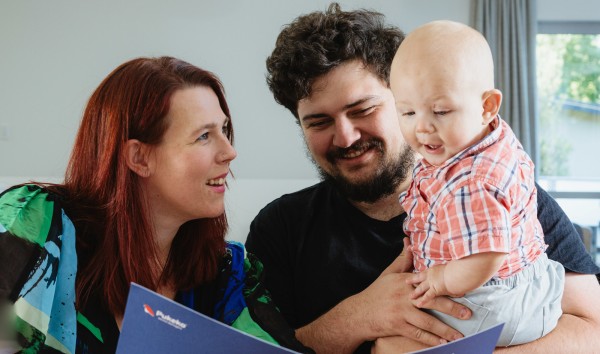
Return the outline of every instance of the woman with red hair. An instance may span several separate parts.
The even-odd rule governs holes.
[[[224,241],[227,225],[224,209],[224,195],[230,163],[236,156],[230,115],[221,83],[214,74],[174,58],[137,58],[121,65],[108,75],[92,95],[83,115],[63,184],[32,184],[15,186],[0,195],[0,299],[9,303],[16,316],[16,342],[19,347],[33,351],[115,353],[130,282],[135,282],[218,320],[266,340],[299,350],[304,350],[291,329],[281,324],[279,314],[258,281],[262,265],[239,244]]]

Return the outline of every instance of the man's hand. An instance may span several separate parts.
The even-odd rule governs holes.
[[[429,345],[435,345],[460,338],[462,334],[430,315],[416,308],[416,301],[411,301],[415,288],[407,282],[415,275],[406,272],[412,271],[413,265],[412,249],[408,238],[403,238],[404,245],[403,252],[385,269],[377,280],[362,292],[349,299],[357,302],[357,309],[362,309],[368,326],[373,330],[373,339],[394,335],[399,335]],[[432,297],[423,307],[443,312],[458,318],[470,318],[470,312],[467,308],[444,297]]]
[[[405,251],[367,288],[361,292],[346,299],[310,324],[297,330],[296,334],[302,343],[312,348],[319,353],[351,353],[363,342],[389,336],[401,336],[431,346],[462,338],[462,334],[434,317],[418,309],[410,298],[414,288],[405,281],[413,274],[400,272],[408,270],[407,262],[410,252]],[[439,311],[461,319],[467,319],[472,315],[468,308],[445,297],[435,297],[427,308]]]
[[[395,354],[408,353],[424,349],[431,347],[404,337],[396,336],[392,337],[382,337],[377,339],[373,344],[371,348],[371,354]]]
[[[383,336],[400,335],[428,345],[436,345],[461,338],[462,334],[430,315],[417,308],[410,298],[414,288],[405,281],[412,275],[409,273],[393,273],[383,275],[364,291],[351,299],[356,303],[357,315],[365,320],[372,333],[369,339],[375,339]],[[458,318],[467,318],[470,314],[469,310],[445,297],[440,297],[429,302],[430,308],[445,312]]]

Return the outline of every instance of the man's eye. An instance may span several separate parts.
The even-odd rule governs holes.
[[[374,111],[375,110],[375,106],[371,106],[366,108],[358,111],[353,115],[357,116],[364,116],[368,115]]]
[[[409,111],[408,112],[404,112],[403,111],[402,116],[412,116],[416,113],[413,111]]]
[[[318,128],[323,127],[327,125],[329,121],[327,120],[315,120],[317,121],[312,121],[306,126],[309,128]]]

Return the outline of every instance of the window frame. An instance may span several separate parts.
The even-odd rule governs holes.
[[[540,20],[538,23],[537,34],[573,34],[600,35],[600,21],[572,21],[550,20]],[[579,191],[561,190],[555,190],[556,180],[565,181],[571,179],[582,179],[575,177],[574,178],[566,177],[562,178],[549,176],[538,176],[536,173],[536,179],[546,190],[553,198],[584,199],[600,199],[600,178],[597,178],[598,190]],[[586,178],[585,181],[597,181],[593,178]]]

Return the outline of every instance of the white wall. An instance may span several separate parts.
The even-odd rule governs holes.
[[[541,21],[600,21],[600,1],[594,0],[571,0],[567,1],[561,0],[538,0],[538,4],[537,8],[538,14],[538,19]]]
[[[223,80],[233,116],[238,157],[231,165],[236,177],[228,194],[228,211],[232,228],[230,237],[242,240],[245,236],[248,222],[264,204],[285,192],[295,190],[315,181],[316,175],[306,155],[300,133],[291,114],[275,103],[265,83],[265,59],[270,53],[280,29],[300,14],[325,9],[330,1],[323,0],[302,1],[282,0],[226,0],[220,1],[198,0],[115,0],[93,1],[65,0],[17,0],[0,2],[0,187],[34,177],[59,181],[65,168],[83,107],[92,91],[107,74],[119,64],[134,57],[168,55],[175,56],[215,72]],[[466,23],[470,20],[470,0],[340,0],[343,9],[369,8],[385,13],[389,22],[407,31],[425,22],[436,19],[450,19]],[[584,0],[570,0],[567,5],[561,0],[539,0],[538,10],[541,18],[552,19],[565,15],[570,19],[600,19],[600,3]]]
[[[61,179],[87,98],[104,77],[119,64],[134,57],[168,55],[175,56],[215,72],[223,81],[232,112],[238,157],[231,165],[237,179],[231,182],[227,197],[227,208],[231,226],[230,239],[245,240],[248,224],[261,207],[280,195],[312,184],[316,179],[316,174],[306,155],[300,133],[291,114],[275,103],[265,83],[265,60],[272,50],[280,28],[300,14],[325,9],[330,1],[257,0],[253,1],[235,0],[214,1],[204,0],[115,0],[93,1],[65,0],[20,0],[0,2],[0,188],[32,178],[56,181]],[[469,0],[411,0],[341,0],[342,9],[370,8],[385,13],[389,21],[407,31],[426,21],[444,18],[465,22],[469,21]]]
[[[232,112],[239,156],[232,165],[238,178],[313,178],[315,174],[305,154],[298,130],[291,114],[275,103],[265,83],[265,60],[271,51],[280,28],[299,14],[326,8],[328,1],[296,1],[274,0],[239,1],[179,0],[115,0],[93,1],[63,0],[19,0],[0,3],[0,176],[62,176],[83,108],[91,92],[110,71],[122,62],[138,56],[172,55],[214,71],[224,83]],[[407,30],[427,20],[445,17],[461,21],[468,21],[468,0],[454,1],[449,7],[446,0],[410,1],[343,1],[343,8],[369,7],[384,12],[392,22]]]

